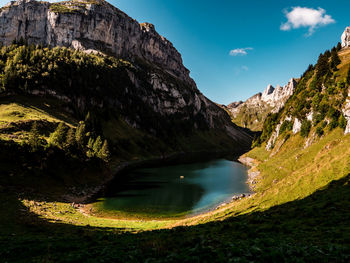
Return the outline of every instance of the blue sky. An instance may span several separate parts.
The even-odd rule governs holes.
[[[155,24],[157,31],[170,40],[181,53],[186,67],[190,70],[193,77],[202,93],[215,102],[227,104],[233,101],[246,99],[252,95],[263,90],[268,84],[279,85],[285,85],[291,77],[299,77],[305,70],[310,63],[315,63],[319,54],[337,44],[346,26],[350,26],[350,0],[327,1],[317,0],[297,1],[279,0],[253,1],[219,0],[215,1],[201,0],[112,0],[111,3],[140,22],[149,22]],[[287,21],[286,12],[292,11],[292,7],[298,6],[316,9],[321,8],[325,10],[323,16],[329,15],[334,22],[317,27],[310,36],[309,27],[303,27],[286,31],[281,30],[281,25]],[[230,50],[240,48],[253,48],[244,56],[229,56]]]
[[[149,22],[154,24],[157,31],[171,41],[182,55],[185,66],[189,69],[201,92],[213,101],[224,104],[239,100],[244,100],[258,92],[262,91],[268,85],[286,84],[291,77],[299,77],[310,63],[315,63],[319,54],[337,44],[345,27],[350,25],[350,0],[308,0],[304,1],[272,0],[252,0],[248,1],[226,0],[211,1],[207,0],[110,0],[112,4],[140,22]],[[319,12],[322,7],[320,24],[324,24],[315,28],[305,27],[293,29],[293,25],[298,27],[298,13],[292,23],[287,23],[286,12],[291,12],[293,7],[305,7],[314,9]],[[243,48],[247,55],[232,56],[229,51]],[[307,23],[309,13],[304,14],[303,18]],[[291,29],[287,31],[280,30],[283,23],[285,29]],[[0,0],[2,5],[8,1]]]

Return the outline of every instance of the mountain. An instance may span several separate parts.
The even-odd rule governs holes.
[[[348,27],[342,35],[342,43],[320,55],[315,66],[310,65],[298,82],[292,95],[287,101],[282,109],[269,115],[265,120],[263,132],[259,142],[266,141],[266,149],[276,152],[290,137],[300,133],[305,140],[305,147],[307,148],[321,137],[338,127],[344,130],[345,135],[350,131],[349,104],[348,91],[350,83],[349,57],[350,51],[346,44],[346,37],[348,33]]]
[[[243,127],[248,128],[254,131],[262,130],[264,120],[271,111],[272,113],[277,112],[283,107],[285,103],[288,99],[294,92],[297,84],[296,80],[292,78],[284,87],[278,85],[275,89],[272,85],[268,85],[266,89],[261,93],[256,94],[248,99],[244,102],[234,102],[224,107],[229,113],[234,123]]]
[[[4,55],[3,59],[14,60],[10,67],[2,67],[5,78],[1,95],[29,94],[38,97],[55,99],[60,101],[62,108],[78,121],[84,120],[87,114],[93,116],[95,127],[112,145],[113,152],[123,157],[130,149],[120,140],[122,136],[144,152],[143,142],[136,142],[129,132],[118,136],[112,134],[111,129],[118,130],[118,124],[111,128],[112,120],[124,121],[129,128],[138,130],[146,137],[151,137],[159,143],[150,143],[148,154],[152,152],[197,151],[222,151],[231,150],[237,152],[250,147],[251,136],[231,122],[227,113],[204,96],[197,88],[184,65],[180,54],[167,39],[159,35],[152,24],[146,23],[140,24],[115,7],[104,1],[68,1],[56,3],[41,2],[32,0],[24,0],[11,2],[2,8],[0,14],[0,40],[4,46],[26,44],[28,48],[13,47],[13,52],[25,57],[18,60],[10,55]],[[19,72],[15,70],[17,63],[27,70]],[[33,69],[40,59],[44,65],[39,69]]]

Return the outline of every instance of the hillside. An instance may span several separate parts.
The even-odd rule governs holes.
[[[78,1],[51,3],[24,0],[11,2],[0,10],[0,23],[0,40],[3,45],[0,50],[0,77],[1,81],[0,96],[0,135],[3,157],[1,170],[8,178],[13,174],[17,178],[39,174],[56,187],[58,192],[69,192],[73,185],[81,192],[92,192],[125,163],[164,158],[175,154],[188,152],[207,153],[230,152],[236,155],[249,149],[252,140],[250,134],[233,124],[226,112],[208,99],[199,91],[182,62],[182,57],[169,41],[157,33],[153,25],[146,23],[140,24],[116,8],[104,1],[90,2]],[[31,156],[34,164],[20,167],[13,157],[6,154],[11,148],[15,155]],[[83,175],[90,166],[103,171],[94,178],[93,173],[87,177]],[[7,180],[17,185],[18,180],[4,179],[4,186]],[[36,189],[29,178],[27,187]],[[57,157],[61,162],[49,162]]]

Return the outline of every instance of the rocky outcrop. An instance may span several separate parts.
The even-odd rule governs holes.
[[[272,85],[268,85],[266,89],[261,93],[256,94],[248,99],[244,102],[234,102],[228,105],[227,109],[231,114],[234,121],[237,120],[236,124],[255,130],[261,129],[265,118],[269,112],[275,113],[279,111],[283,107],[285,103],[288,99],[294,92],[297,84],[296,80],[292,78],[288,83],[288,84],[282,87],[278,85],[275,89]]]
[[[297,82],[293,78],[283,87],[279,86],[279,85],[275,88],[271,85],[269,85],[263,93],[260,99],[270,105],[274,109],[271,111],[275,112],[279,111],[284,105],[284,104],[289,97],[294,93],[296,86]]]
[[[350,100],[349,96],[350,98],[350,94],[349,92],[348,97],[345,102],[342,110],[344,116],[347,122],[346,129],[345,127],[345,132],[343,133],[348,134],[350,133]]]
[[[96,90],[105,91],[96,93],[84,92],[84,87],[75,88],[80,82],[71,83],[77,76],[64,76],[62,87],[55,90],[49,89],[50,82],[26,92],[34,95],[54,97],[65,102],[70,105],[70,110],[78,111],[81,115],[92,109],[111,109],[117,114],[123,116],[125,121],[134,128],[142,129],[154,135],[166,137],[183,131],[192,132],[196,130],[204,131],[215,130],[227,135],[233,146],[249,148],[251,143],[251,136],[240,129],[232,123],[227,113],[204,96],[197,88],[184,65],[180,54],[167,39],[159,35],[152,24],[146,23],[141,24],[110,4],[102,0],[78,0],[55,3],[41,2],[33,0],[22,0],[11,2],[0,10],[0,42],[5,45],[9,45],[15,40],[24,40],[28,43],[53,47],[62,46],[87,52],[100,53],[131,61],[132,67],[121,67],[114,75],[114,79],[119,83],[115,83],[112,90],[108,87],[97,87]],[[96,72],[96,80],[100,77]]]
[[[350,47],[350,27],[347,27],[343,33],[341,37],[341,43],[343,48],[346,47]]]
[[[141,24],[110,4],[102,0],[78,0],[56,3],[51,3],[32,0],[21,0],[11,2],[2,8],[0,14],[0,40],[4,45],[8,45],[14,40],[24,39],[30,44],[40,44],[53,46],[62,46],[89,51],[97,51],[128,59],[140,58],[158,66],[174,76],[194,86],[193,80],[189,77],[189,70],[183,66],[181,55],[166,38],[159,35],[152,24],[146,23]]]

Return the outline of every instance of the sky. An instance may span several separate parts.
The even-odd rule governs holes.
[[[171,41],[181,54],[185,65],[191,72],[191,77],[195,80],[200,91],[210,99],[218,103],[225,104],[235,101],[244,100],[255,94],[264,90],[268,84],[277,85],[284,85],[293,77],[299,77],[306,69],[309,64],[315,64],[320,53],[335,46],[339,41],[346,26],[350,26],[350,0],[309,0],[305,1],[271,0],[252,0],[248,1],[228,0],[146,0],[110,0],[112,4],[140,22],[149,22],[155,25],[157,31]]]
[[[341,35],[346,26],[350,26],[350,0],[307,0],[303,1],[275,0],[253,0],[247,1],[235,0],[111,0],[109,2],[139,22],[148,22],[154,24],[157,31],[173,43],[182,56],[184,64],[191,72],[191,77],[195,80],[200,91],[210,99],[218,103],[225,104],[240,100],[245,100],[255,94],[264,90],[268,84],[277,85],[284,85],[293,77],[299,77],[306,69],[309,64],[315,64],[320,53],[335,46],[340,40]],[[1,6],[8,1],[0,0]]]

